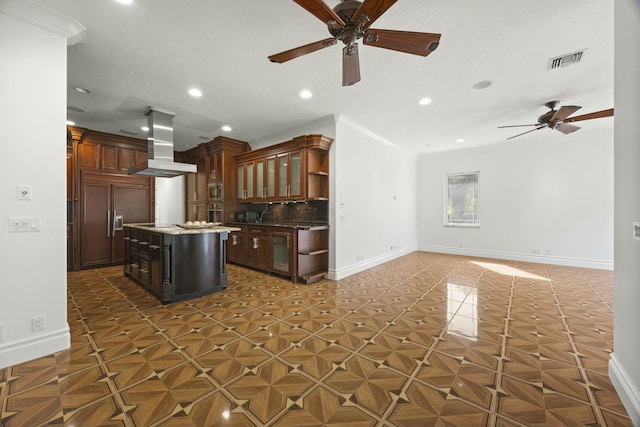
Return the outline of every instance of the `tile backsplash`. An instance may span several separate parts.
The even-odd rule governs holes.
[[[262,217],[262,222],[280,223],[284,222],[295,223],[320,223],[324,224],[328,223],[328,201],[308,201],[310,202],[286,203],[278,203],[268,204],[262,203],[248,204],[248,210],[253,210],[257,211],[259,215],[264,211],[266,206],[266,211]]]

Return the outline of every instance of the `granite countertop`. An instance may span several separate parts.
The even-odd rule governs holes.
[[[240,228],[232,226],[225,226],[221,225],[196,228],[195,227],[187,228],[174,224],[164,224],[142,223],[137,224],[126,224],[123,226],[142,230],[155,232],[165,234],[170,234],[174,235],[181,234],[194,234],[217,233],[240,231]]]
[[[304,223],[282,222],[275,223],[273,222],[263,222],[259,223],[253,222],[227,222],[226,224],[234,227],[247,226],[263,226],[270,227],[291,228],[300,229],[315,230],[328,229],[330,225],[322,223]]]

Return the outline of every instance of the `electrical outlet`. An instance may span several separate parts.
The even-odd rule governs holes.
[[[39,316],[36,316],[32,317],[32,331],[34,332],[44,330],[46,327],[45,321],[46,317],[43,315]]]

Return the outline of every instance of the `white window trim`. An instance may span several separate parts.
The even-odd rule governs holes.
[[[481,218],[477,215],[478,219],[476,223],[472,224],[453,223],[449,223],[447,219],[448,217],[447,211],[448,205],[448,184],[450,176],[466,175],[470,175],[475,174],[477,178],[478,194],[478,201],[480,198],[480,192],[479,188],[480,180],[480,171],[468,171],[470,172],[448,173],[445,174],[444,185],[444,190],[443,197],[444,195],[443,223],[443,227],[464,228],[480,228],[481,226],[479,219]]]

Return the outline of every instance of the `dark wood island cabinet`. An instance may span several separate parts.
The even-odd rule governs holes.
[[[153,224],[130,224],[124,226],[124,274],[159,298],[163,304],[194,298],[225,289],[228,281],[226,266],[226,242],[229,232],[240,230],[234,227],[214,227],[194,229],[187,229],[173,225],[157,226]]]

